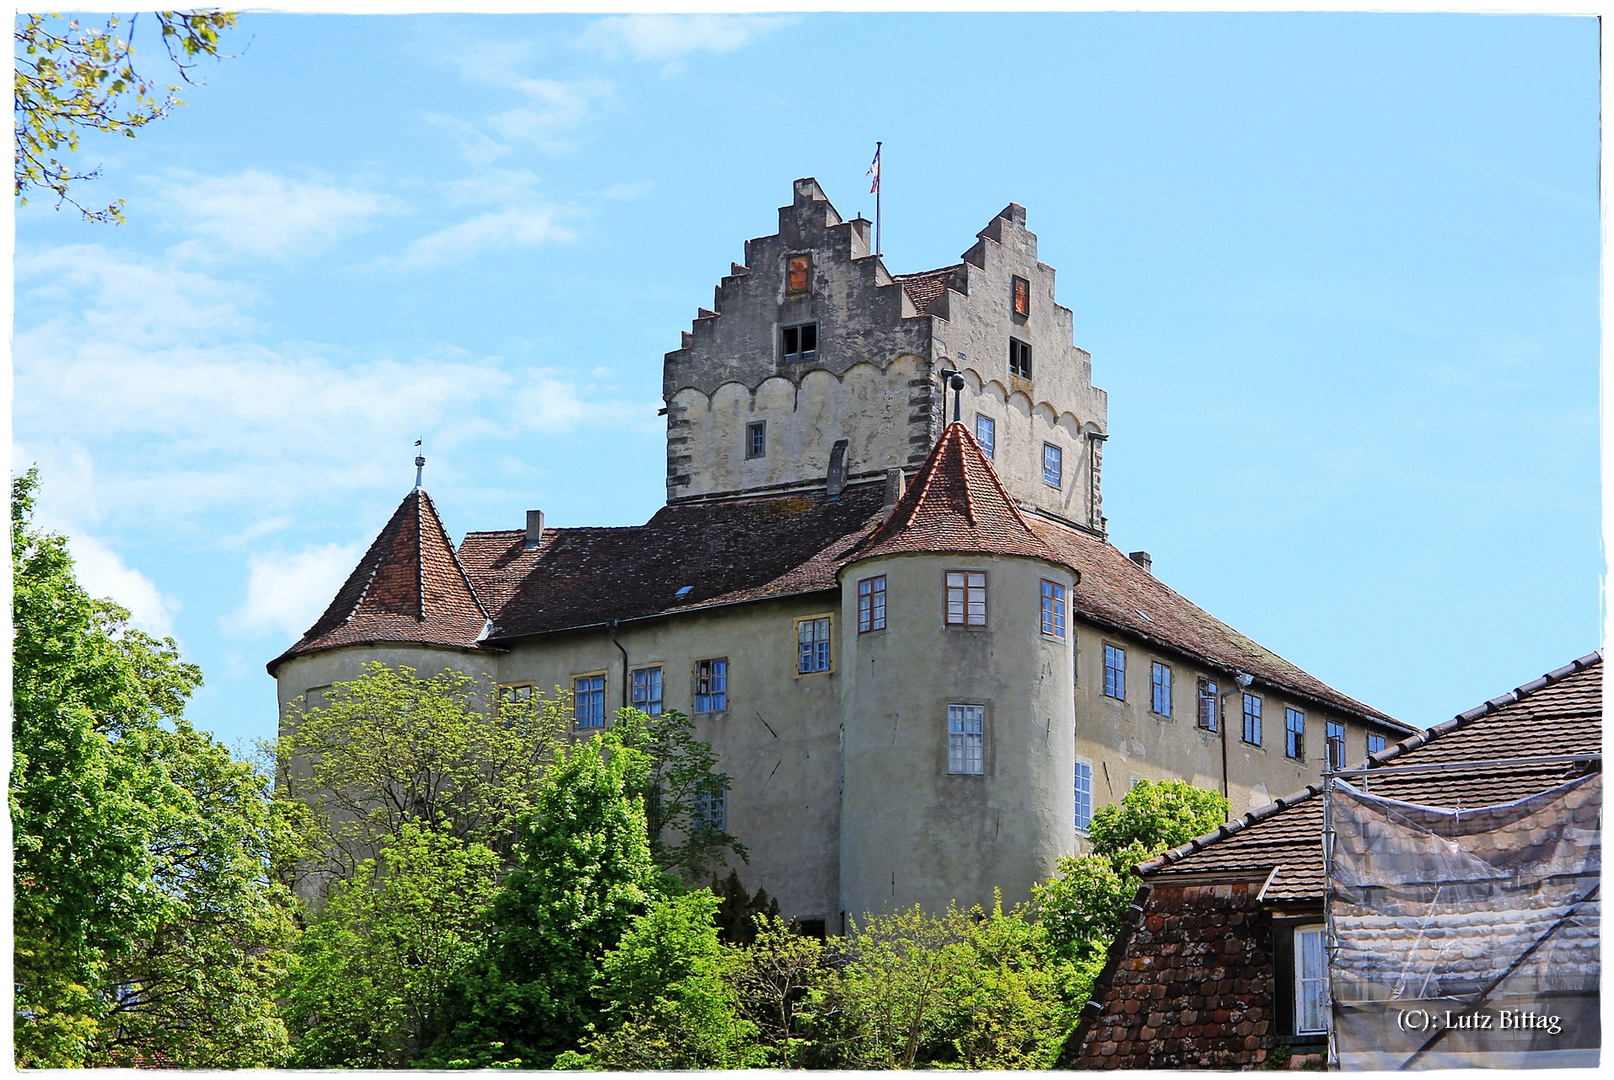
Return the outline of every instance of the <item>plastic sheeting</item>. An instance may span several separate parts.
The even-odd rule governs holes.
[[[1328,808],[1334,835],[1329,863],[1333,958],[1329,971],[1335,1044],[1341,1069],[1592,1067],[1599,1061],[1600,772],[1516,802],[1476,809],[1446,809],[1414,805],[1366,793],[1334,778]]]

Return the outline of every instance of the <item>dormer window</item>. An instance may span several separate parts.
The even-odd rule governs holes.
[[[1012,301],[1012,311],[1017,317],[1025,318],[1029,316],[1029,284],[1028,280],[1014,275],[1012,279],[1011,297]]]
[[[799,325],[783,327],[781,331],[783,357],[786,362],[798,362],[815,360],[817,353],[817,332],[816,323],[807,323]]]
[[[807,254],[789,256],[787,260],[787,293],[791,295],[799,295],[809,291],[811,274],[811,256]]]
[[[1011,337],[1009,344],[1009,362],[1011,375],[1029,380],[1032,374],[1031,363],[1031,345]]]

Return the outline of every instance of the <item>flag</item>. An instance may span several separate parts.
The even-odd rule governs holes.
[[[869,193],[878,193],[880,186],[880,156],[881,152],[878,148],[867,174],[872,178],[872,185]]]

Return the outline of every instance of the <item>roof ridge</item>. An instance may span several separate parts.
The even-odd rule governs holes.
[[[1428,744],[1543,689],[1589,668],[1603,660],[1602,650],[1597,650],[1465,712],[1458,714],[1451,719],[1367,756],[1366,767],[1371,769]],[[1321,793],[1319,785],[1308,785],[1302,791],[1286,796],[1146,861],[1136,864],[1133,871],[1141,875],[1153,872],[1173,862],[1179,861],[1213,843]]]

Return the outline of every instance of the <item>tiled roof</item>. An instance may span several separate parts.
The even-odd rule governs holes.
[[[904,275],[893,275],[894,280],[900,283],[920,315],[927,313],[928,309],[944,292],[949,281],[960,272],[963,263],[937,269]]]
[[[386,642],[408,642],[470,649],[478,646],[489,619],[426,491],[416,488],[406,496],[318,621],[288,650],[267,665],[272,676],[280,664],[296,656],[342,646]]]
[[[665,506],[642,527],[546,529],[537,549],[524,548],[524,531],[474,532],[467,536],[460,555],[486,604],[496,612],[493,640],[835,588],[843,551],[863,538],[877,522],[883,500],[883,484],[846,488],[836,500],[817,492]]]
[[[1081,530],[1035,515],[1030,518],[1033,528],[1056,553],[1056,561],[1075,567],[1083,575],[1071,598],[1072,610],[1088,619],[1185,654],[1220,668],[1242,670],[1268,684],[1313,699],[1347,713],[1377,721],[1386,726],[1408,732],[1419,730],[1334,689],[1190,602],[1106,541]]]
[[[1064,561],[1034,530],[1003,487],[993,467],[963,424],[955,423],[947,427],[890,516],[854,554],[857,559],[904,552],[961,552],[1024,555],[1059,563]]]
[[[1397,775],[1393,769],[1348,780],[1377,794],[1420,805],[1481,807],[1521,799],[1554,786],[1577,769],[1563,763],[1470,765],[1516,758],[1597,753],[1601,748],[1602,654],[1598,651],[1496,699],[1376,753],[1355,767],[1411,764],[1471,767]],[[1267,888],[1267,901],[1321,901],[1324,885],[1322,853],[1323,803],[1320,786],[1312,785],[1139,866],[1147,880],[1164,883],[1183,873],[1245,873],[1259,868],[1280,868]]]

